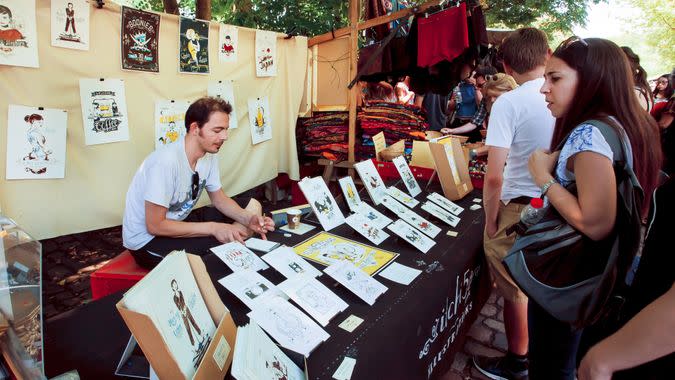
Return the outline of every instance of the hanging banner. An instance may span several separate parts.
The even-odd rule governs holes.
[[[8,108],[7,153],[6,179],[39,179],[64,178],[65,169],[67,114],[66,110],[52,109],[42,109],[10,104]]]
[[[122,69],[159,73],[159,56],[158,49],[159,45],[160,15],[157,14],[123,6],[122,8],[121,29],[122,36],[121,41],[121,49]]]
[[[259,77],[271,77],[277,75],[276,50],[276,32],[256,30],[255,44],[256,56],[256,75]]]
[[[52,46],[81,50],[89,50],[89,32],[90,6],[87,0],[51,0],[51,32]]]
[[[229,80],[224,80],[222,81],[215,81],[209,82],[208,87],[208,96],[213,97],[218,97],[223,99],[229,103],[232,107],[232,111],[229,116],[229,129],[236,129],[238,126],[238,118],[236,110],[236,104],[234,94],[233,81]]]
[[[257,144],[264,141],[270,140],[272,137],[272,125],[269,108],[269,101],[268,97],[262,97],[258,98],[248,98],[248,105],[249,118],[252,140],[252,144]]]
[[[86,145],[91,145],[129,140],[128,117],[125,96],[125,89],[123,79],[80,79],[80,85],[81,105]]]
[[[181,17],[179,23],[179,72],[185,73],[209,74],[209,69],[208,41],[209,35],[209,26],[208,22]]]
[[[191,102],[185,101],[160,100],[155,102],[155,149],[174,143],[185,136],[186,130],[184,119],[186,111]]]
[[[221,23],[219,31],[219,61],[227,63],[234,63],[237,61],[238,45],[238,31],[237,27],[228,25],[222,25]]]
[[[0,65],[9,65],[39,68],[38,50],[37,46],[36,15],[35,0],[0,0]]]

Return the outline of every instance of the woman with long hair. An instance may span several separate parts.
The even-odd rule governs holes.
[[[653,105],[653,96],[647,80],[647,74],[643,67],[640,64],[640,57],[633,52],[631,48],[627,46],[620,47],[628,59],[633,77],[635,91],[641,106],[647,111],[650,111]]]
[[[674,92],[670,77],[667,73],[657,79],[655,88],[653,92],[654,100],[654,106],[649,113],[654,117],[657,122],[659,122],[665,109],[666,109],[668,101],[670,100]]]
[[[628,61],[621,49],[611,41],[597,38],[583,39],[574,37],[562,42],[546,65],[545,82],[541,89],[553,116],[557,119],[550,150],[556,149],[562,142],[562,150],[551,153],[536,151],[530,156],[529,169],[534,181],[548,198],[551,206],[572,226],[587,237],[595,241],[603,241],[612,235],[617,220],[617,181],[613,167],[613,151],[599,129],[587,122],[597,120],[608,124],[629,147],[627,154],[632,154],[634,170],[647,198],[640,206],[644,216],[649,204],[648,199],[656,185],[661,159],[658,128],[655,122],[641,107],[634,93],[632,75]],[[580,331],[548,314],[539,304],[530,301],[528,313],[530,344],[530,379],[574,379],[577,352],[581,335]],[[572,183],[576,184],[576,194],[568,190]],[[591,261],[598,252],[587,252]]]

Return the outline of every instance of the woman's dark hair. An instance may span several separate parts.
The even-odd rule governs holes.
[[[665,89],[664,90],[664,98],[666,99],[670,99],[674,92],[672,82],[669,74],[665,74],[661,76],[656,80],[666,79],[667,83],[667,85]],[[658,82],[657,85],[654,90],[653,93],[654,98],[658,95],[659,91],[657,87],[658,87]]]
[[[639,88],[640,93],[644,96],[648,104],[653,103],[653,96],[649,85],[647,79],[647,74],[643,67],[640,64],[640,57],[633,52],[631,48],[627,46],[620,47],[628,59],[633,77],[634,81],[634,85]]]
[[[642,206],[643,210],[648,208],[650,196],[657,184],[657,178],[662,162],[662,155],[659,130],[655,121],[640,105],[634,92],[632,77],[628,60],[622,50],[611,41],[598,38],[581,39],[575,38],[563,42],[552,55],[560,59],[578,73],[578,84],[568,112],[557,120],[551,146],[554,150],[564,138],[577,126],[587,120],[596,119],[605,121],[610,125],[615,126],[609,117],[613,115],[626,132],[632,146],[634,171],[644,191],[645,199]]]

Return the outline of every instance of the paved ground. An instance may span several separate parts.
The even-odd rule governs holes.
[[[91,301],[91,291],[89,281],[90,274],[122,251],[121,226],[78,234],[68,235],[42,241],[43,247],[43,304],[45,321],[55,316]],[[476,354],[492,356],[502,355],[506,349],[503,320],[503,299],[497,299],[493,293],[481,312],[479,317],[471,328],[467,341],[462,352],[455,357],[452,368],[442,379],[446,380],[473,379],[488,379],[472,368],[471,355]]]

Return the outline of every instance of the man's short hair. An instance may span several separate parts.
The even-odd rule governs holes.
[[[539,66],[545,65],[549,47],[546,34],[542,31],[535,28],[527,27],[529,28],[521,28],[514,31],[505,37],[499,49],[504,63],[510,67],[518,74],[522,74],[532,70]]]
[[[221,98],[215,97],[203,97],[192,103],[187,110],[185,116],[185,126],[188,133],[189,131],[189,126],[195,121],[200,129],[204,124],[208,122],[210,115],[214,112],[223,112],[229,115],[232,111],[232,106],[226,101]]]

